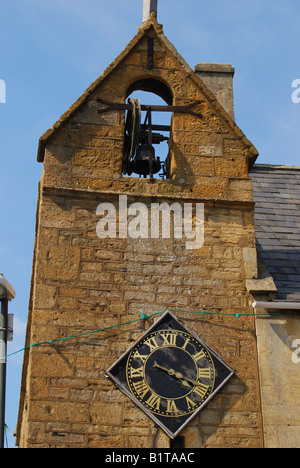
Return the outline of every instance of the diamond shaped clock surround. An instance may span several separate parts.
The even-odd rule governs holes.
[[[120,390],[124,393],[172,438],[176,437],[183,429],[203,408],[234,374],[233,370],[212,350],[198,337],[179,321],[171,312],[167,311],[146,331],[110,368],[107,373]]]

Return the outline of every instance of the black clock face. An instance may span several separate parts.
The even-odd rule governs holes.
[[[125,393],[153,419],[161,426],[170,437],[175,437],[189,421],[226,382],[233,375],[233,371],[211,350],[197,337],[179,322],[172,313],[168,312],[149,329],[147,333],[116,362],[107,372],[121,390]]]
[[[128,386],[133,395],[153,413],[167,417],[182,416],[193,413],[212,393],[215,377],[215,370],[213,361],[208,351],[191,335],[179,330],[159,330],[150,334],[139,343],[132,351],[128,359],[126,373]]]

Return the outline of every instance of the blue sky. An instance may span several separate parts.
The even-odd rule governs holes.
[[[0,151],[1,165],[0,194],[2,205],[0,225],[0,270],[15,288],[17,295],[8,310],[15,315],[15,339],[7,348],[10,353],[23,347],[30,287],[38,184],[43,166],[36,162],[38,139],[104,70],[125,47],[135,34],[142,21],[142,0],[5,0],[1,0],[0,27],[0,79],[6,83],[6,103],[0,103]],[[192,68],[199,62],[230,63],[235,67],[234,90],[236,122],[260,152],[258,163],[300,165],[299,153],[300,141],[300,105],[292,102],[292,82],[300,77],[300,55],[299,46],[300,0],[178,0],[158,0],[158,21],[163,24],[165,34]],[[22,353],[8,359],[7,408],[6,421],[9,427],[9,446],[14,447],[13,433],[17,418],[22,361]]]

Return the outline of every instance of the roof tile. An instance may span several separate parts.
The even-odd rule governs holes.
[[[275,282],[278,289],[277,299],[282,300],[300,302],[300,167],[260,165],[255,165],[250,174],[253,182],[254,200],[256,204],[255,216],[257,247],[259,252]]]

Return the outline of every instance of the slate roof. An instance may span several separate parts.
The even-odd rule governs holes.
[[[256,235],[258,254],[263,260],[273,278],[278,289],[277,300],[281,301],[300,302],[300,167],[263,165],[255,165],[250,174],[253,182],[254,200],[256,204],[255,213]]]

